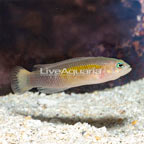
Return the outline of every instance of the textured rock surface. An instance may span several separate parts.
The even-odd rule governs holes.
[[[25,144],[32,143],[37,144],[41,143],[46,144],[91,144],[95,143],[102,144],[120,144],[118,143],[127,144],[140,144],[144,143],[144,123],[144,79],[138,81],[132,82],[129,84],[102,91],[96,91],[92,93],[78,94],[73,93],[69,95],[70,94],[61,93],[49,95],[28,92],[22,95],[18,95],[10,94],[6,96],[0,98],[0,143],[6,143]]]

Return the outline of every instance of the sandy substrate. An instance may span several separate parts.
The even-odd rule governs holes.
[[[96,143],[103,144],[107,143],[110,144],[117,144],[121,143],[126,144],[143,144],[144,142],[144,79],[119,87],[116,87],[112,89],[107,89],[103,91],[95,91],[94,93],[76,94],[73,93],[69,95],[70,94],[61,93],[49,95],[28,92],[22,95],[18,95],[10,94],[4,97],[0,97],[0,144],[31,144],[29,143],[36,144],[92,144]]]

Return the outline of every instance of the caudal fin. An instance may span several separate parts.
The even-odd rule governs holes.
[[[14,93],[22,94],[23,93],[31,89],[32,87],[29,82],[29,77],[31,72],[30,72],[25,69],[21,67],[17,66],[18,67],[14,68],[11,74],[11,87]]]

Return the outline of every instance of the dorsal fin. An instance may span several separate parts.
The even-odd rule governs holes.
[[[39,65],[34,65],[33,70],[37,70],[44,67],[48,67],[54,64],[37,64]]]
[[[62,64],[66,64],[72,62],[76,62],[81,60],[95,58],[93,57],[76,57],[78,58],[73,58],[65,60],[58,62],[50,64],[42,64],[34,65],[34,70],[36,70],[42,68],[47,68],[45,67],[49,68],[52,68],[56,66],[57,65]]]

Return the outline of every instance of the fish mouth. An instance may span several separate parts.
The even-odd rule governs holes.
[[[129,73],[132,69],[130,66],[131,65],[127,65],[123,70],[121,74],[121,76],[123,76]]]
[[[132,69],[130,66],[128,66],[126,72],[127,75]]]
[[[133,69],[129,66],[125,71],[124,69],[124,73],[123,71],[119,77],[121,77],[126,75]]]

